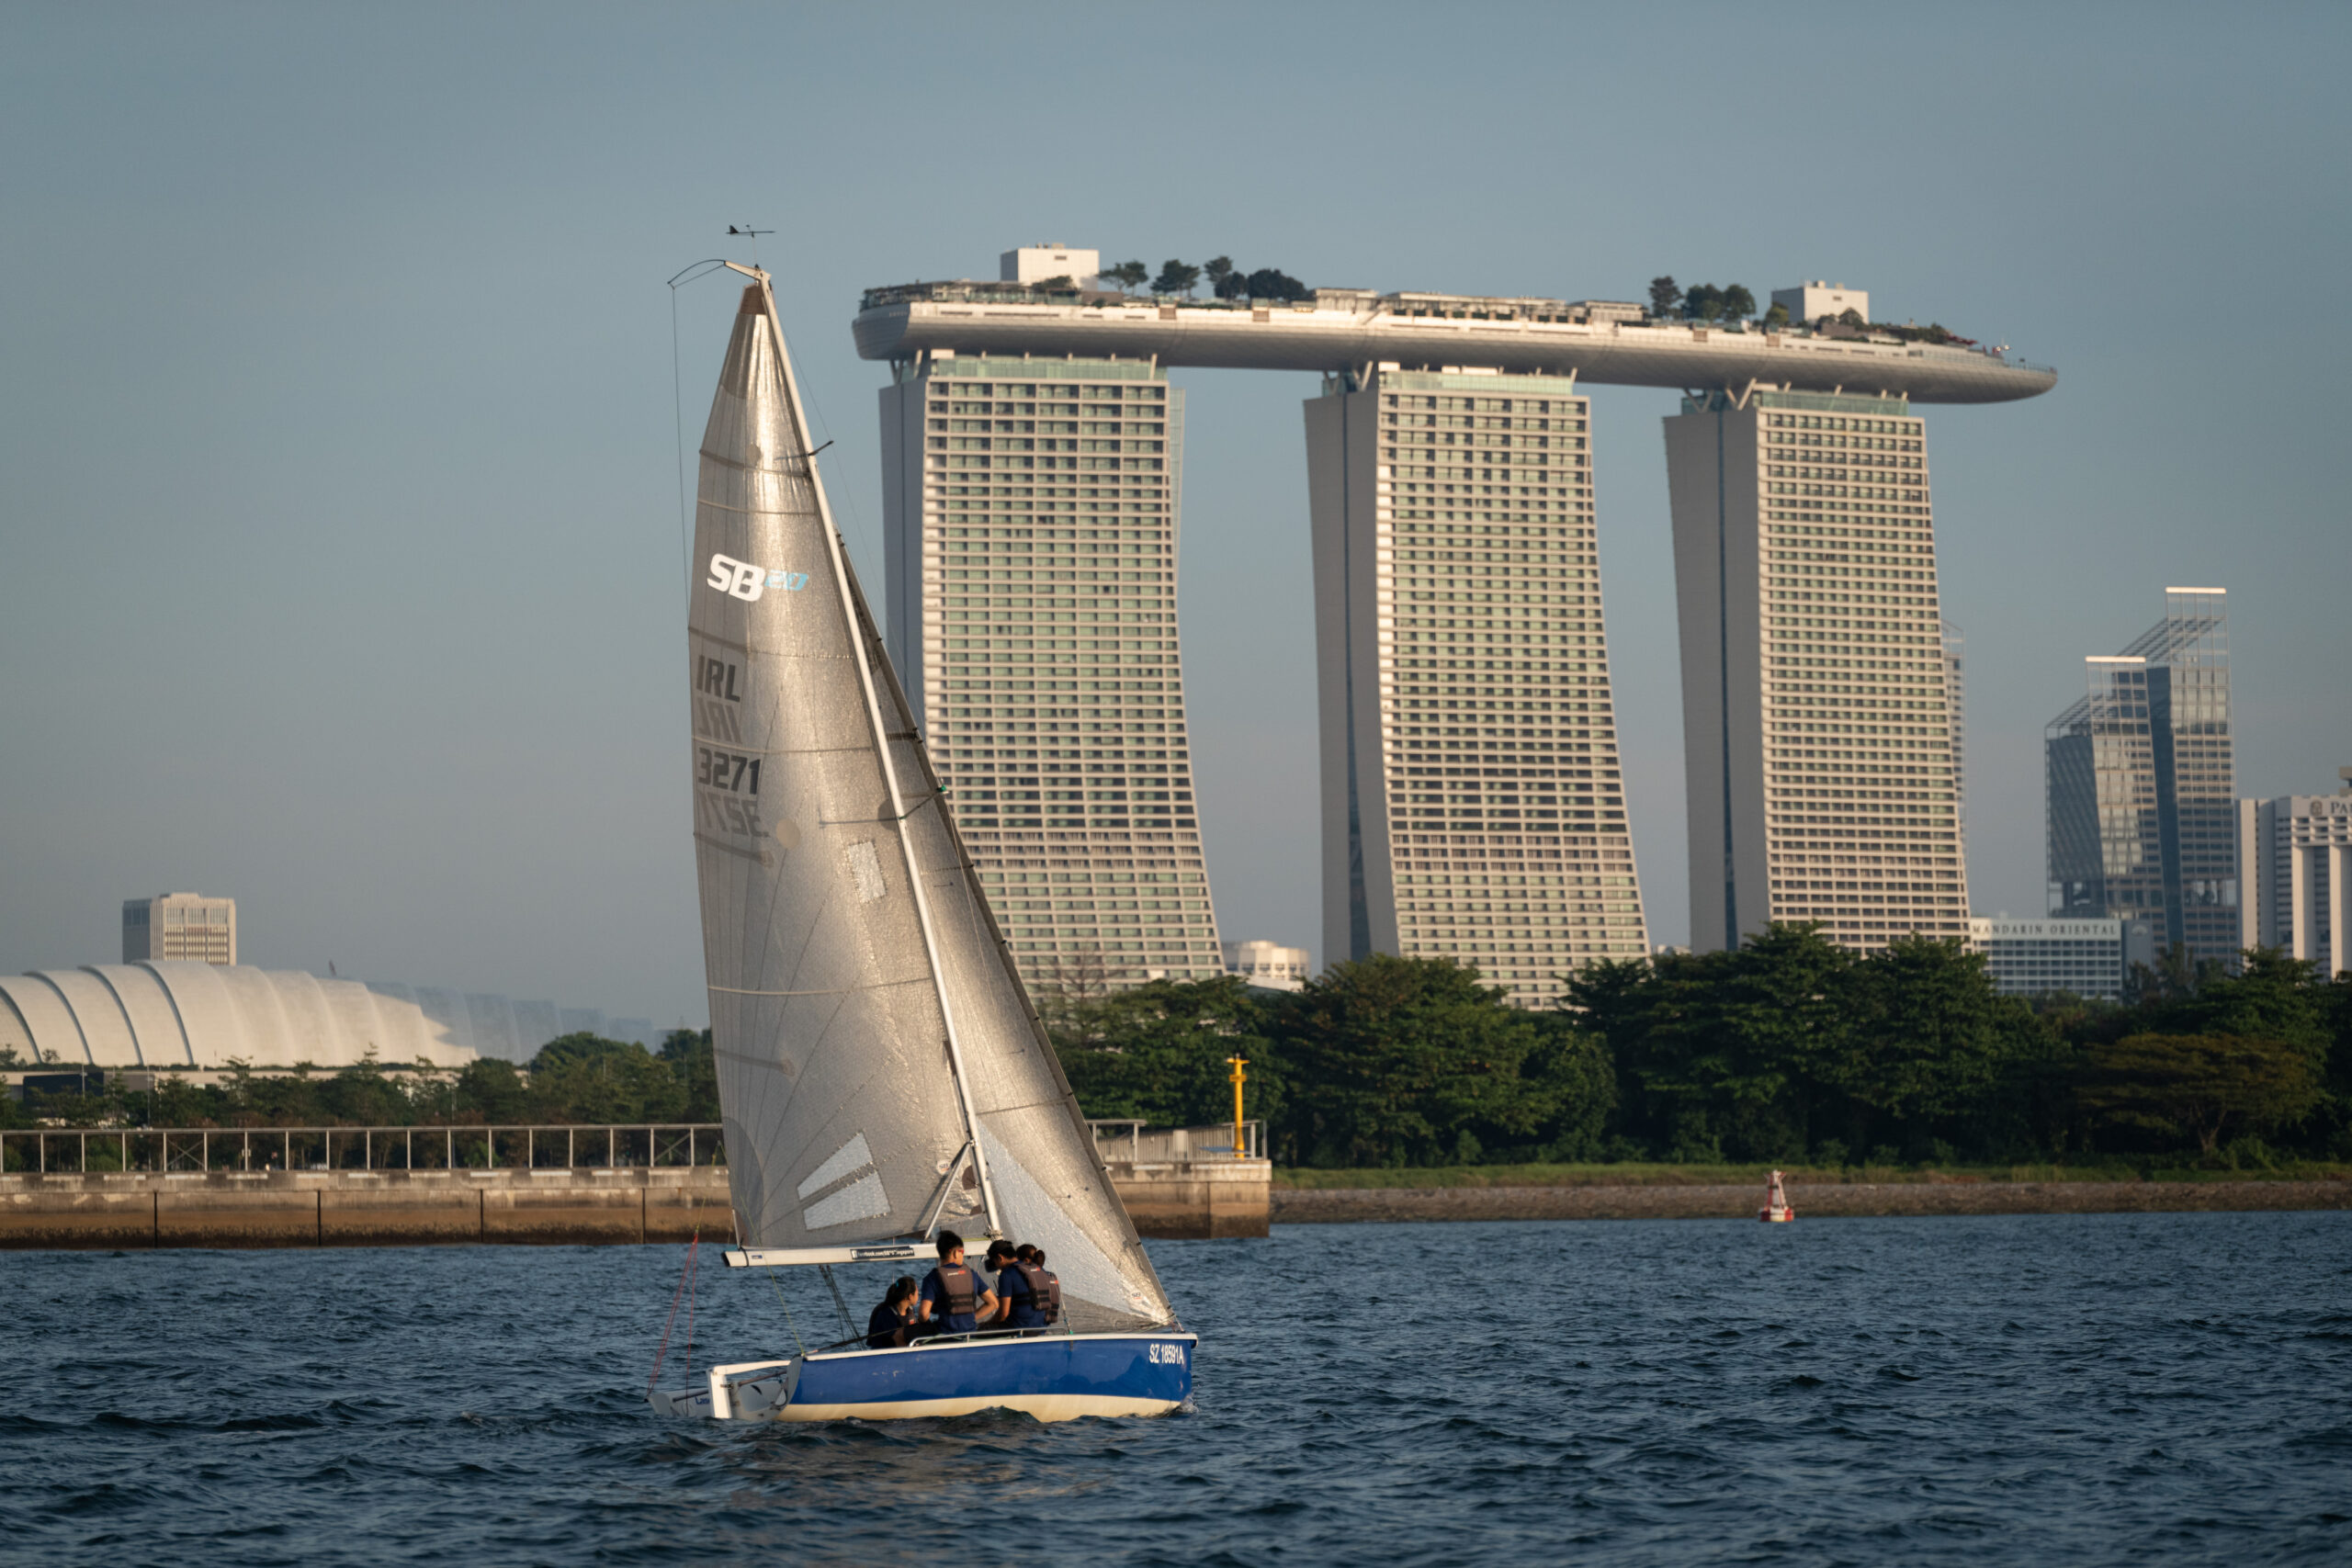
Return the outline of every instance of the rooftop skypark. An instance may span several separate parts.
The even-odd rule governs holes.
[[[1798,320],[1779,304],[1762,319],[1701,321],[1658,314],[1641,302],[1316,288],[1304,299],[1204,299],[1080,286],[1089,280],[1057,277],[1028,282],[961,279],[908,283],[866,290],[854,329],[862,355],[908,363],[927,353],[1151,359],[1162,366],[1313,370],[1361,375],[1379,367],[1436,370],[1475,365],[1510,374],[1577,376],[1589,382],[1696,389],[1751,388],[1898,396],[1922,402],[1994,402],[2034,397],[2054,387],[2057,373],[1939,328],[1871,324],[1858,311]]]

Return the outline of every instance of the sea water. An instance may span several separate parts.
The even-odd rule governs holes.
[[[0,1254],[0,1559],[33,1562],[304,1564],[923,1561],[1184,1564],[1551,1562],[2126,1563],[2352,1562],[2352,1214],[2336,1213],[1705,1222],[1296,1226],[1262,1240],[1151,1245],[1184,1321],[1201,1333],[1193,1409],[1167,1418],[1042,1425],[1005,1413],[944,1421],[750,1427],[656,1418],[642,1397],[679,1280],[684,1247]],[[781,1298],[764,1277],[705,1266],[670,1330],[665,1384],[694,1364],[754,1359],[842,1332],[822,1282],[796,1270]],[[845,1279],[860,1320],[888,1276]]]

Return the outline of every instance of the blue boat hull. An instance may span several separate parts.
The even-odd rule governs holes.
[[[1051,1335],[1032,1337],[924,1344],[903,1348],[816,1353],[778,1363],[712,1370],[712,1388],[665,1393],[654,1402],[675,1414],[786,1421],[944,1417],[1000,1408],[1022,1411],[1046,1422],[1087,1416],[1160,1416],[1177,1408],[1189,1397],[1195,1336],[1179,1331],[1137,1334]]]

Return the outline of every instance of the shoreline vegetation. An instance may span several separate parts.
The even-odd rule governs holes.
[[[1080,1109],[1090,1118],[1178,1128],[1229,1122],[1235,1112],[1231,1060],[1248,1062],[1245,1116],[1261,1122],[1281,1190],[1756,1187],[1774,1167],[1815,1188],[2014,1186],[2022,1183],[2345,1181],[2352,1168],[2352,974],[2332,977],[2276,950],[2251,950],[2228,967],[2172,952],[2132,976],[2125,1003],[1998,995],[1983,958],[1952,942],[1910,937],[1866,955],[1839,950],[1813,927],[1777,925],[1730,952],[1598,962],[1565,977],[1555,1008],[1515,1009],[1474,969],[1445,959],[1381,956],[1334,964],[1296,992],[1254,991],[1237,976],[1115,987],[1099,968],[1040,988],[1035,999]],[[573,1034],[548,1043],[525,1070],[485,1058],[447,1077],[368,1062],[333,1072],[230,1073],[214,1084],[112,1076],[87,1087],[60,1063],[27,1075],[23,1100],[0,1097],[0,1125],[67,1129],[605,1124],[717,1121],[719,1109],[709,1032],[673,1031],[660,1049]]]
[[[1836,1184],[2013,1182],[2023,1170],[2111,1183],[2177,1172],[2195,1181],[2352,1168],[2352,974],[2333,977],[2273,948],[2248,951],[2228,966],[2170,949],[2156,966],[2135,966],[2121,1004],[2054,994],[2029,1000],[1999,994],[1984,960],[1957,942],[1909,937],[1866,954],[1841,950],[1811,925],[1773,925],[1733,951],[1596,962],[1563,977],[1556,1007],[1515,1009],[1474,969],[1445,959],[1378,955],[1334,964],[1296,992],[1250,991],[1236,978],[1045,987],[1037,1004],[1085,1114],[1182,1127],[1232,1119],[1229,1057],[1250,1062],[1247,1107],[1288,1190],[1396,1183],[1399,1170],[1455,1172],[1434,1180],[1495,1186],[1533,1168],[1545,1185],[1696,1183],[1727,1171],[1759,1186],[1772,1167]]]

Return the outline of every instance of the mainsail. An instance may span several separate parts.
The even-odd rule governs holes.
[[[746,1245],[764,1248],[822,1247],[928,1235],[944,1223],[1038,1244],[1060,1279],[1074,1327],[1168,1324],[1173,1314],[1014,971],[832,523],[765,274],[743,293],[703,442],[688,618],[695,828],[710,1008],[733,1202]]]

